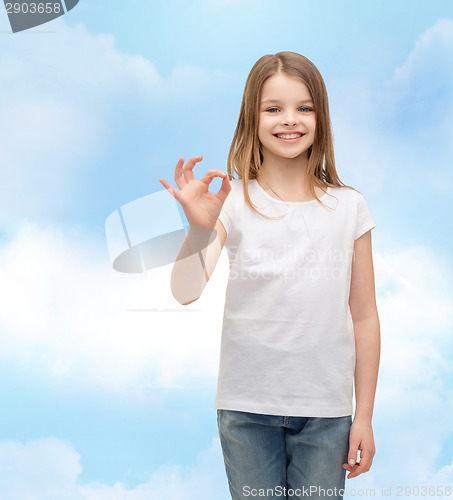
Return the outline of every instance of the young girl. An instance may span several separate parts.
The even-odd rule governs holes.
[[[346,469],[351,478],[369,470],[375,453],[372,418],[380,354],[380,329],[375,297],[371,239],[371,230],[375,225],[364,195],[339,180],[335,167],[327,94],[322,76],[310,60],[296,53],[282,52],[259,58],[247,78],[238,122],[228,158],[228,176],[220,170],[208,170],[200,181],[195,180],[193,169],[202,156],[191,158],[184,167],[184,157],[177,162],[175,173],[176,190],[165,179],[159,179],[184,209],[190,228],[172,272],[172,293],[181,304],[189,304],[198,298],[212,273],[224,244],[228,251],[230,270],[224,313],[216,404],[218,425],[229,488],[233,500],[253,497],[268,498],[343,498]],[[224,178],[217,194],[208,192],[213,177]],[[353,378],[355,382],[356,407],[352,421]]]

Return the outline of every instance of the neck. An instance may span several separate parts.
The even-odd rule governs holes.
[[[305,193],[309,190],[305,182],[305,177],[308,164],[308,155],[306,151],[305,153],[295,158],[281,158],[270,154],[264,155],[263,161],[259,172],[258,173],[257,180],[261,186],[270,187],[276,191],[280,191],[293,194]]]

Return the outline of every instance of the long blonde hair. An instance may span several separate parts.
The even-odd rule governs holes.
[[[260,58],[254,65],[247,78],[244,91],[237,125],[229,152],[227,163],[228,179],[233,180],[233,171],[237,174],[238,178],[242,179],[245,199],[250,208],[264,217],[269,218],[258,211],[251,201],[248,190],[248,181],[257,178],[263,159],[258,133],[261,94],[264,82],[271,76],[277,73],[285,73],[291,76],[299,77],[308,88],[312,98],[316,115],[316,124],[314,141],[308,150],[308,167],[306,171],[305,184],[318,202],[325,206],[315,193],[314,187],[341,186],[351,188],[341,182],[336,171],[327,92],[323,79],[319,71],[311,61],[302,55],[292,52],[280,52],[274,55],[266,55]]]

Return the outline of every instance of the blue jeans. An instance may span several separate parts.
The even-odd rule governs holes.
[[[260,498],[294,499],[342,499],[344,494],[346,470],[341,465],[347,461],[349,449],[349,434],[353,416],[331,417],[300,417],[268,415],[239,411],[217,409],[217,421],[227,477],[232,500]]]

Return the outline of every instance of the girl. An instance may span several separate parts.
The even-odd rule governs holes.
[[[223,246],[227,248],[230,266],[224,313],[216,404],[218,425],[227,478],[233,500],[259,496],[263,498],[343,498],[346,470],[351,478],[369,470],[375,453],[372,418],[380,354],[380,329],[375,297],[371,239],[371,230],[375,225],[364,195],[339,180],[335,167],[327,94],[322,76],[310,60],[294,52],[282,52],[259,58],[247,78],[238,123],[228,157],[228,176],[220,170],[208,170],[200,181],[195,180],[193,169],[202,156],[192,157],[183,168],[184,158],[179,159],[175,171],[176,189],[163,179],[159,180],[183,207],[191,228],[172,271],[172,293],[181,304],[189,304],[199,297],[214,269]],[[213,177],[224,178],[217,194],[208,192]],[[352,421],[353,378],[355,383],[356,407]]]

